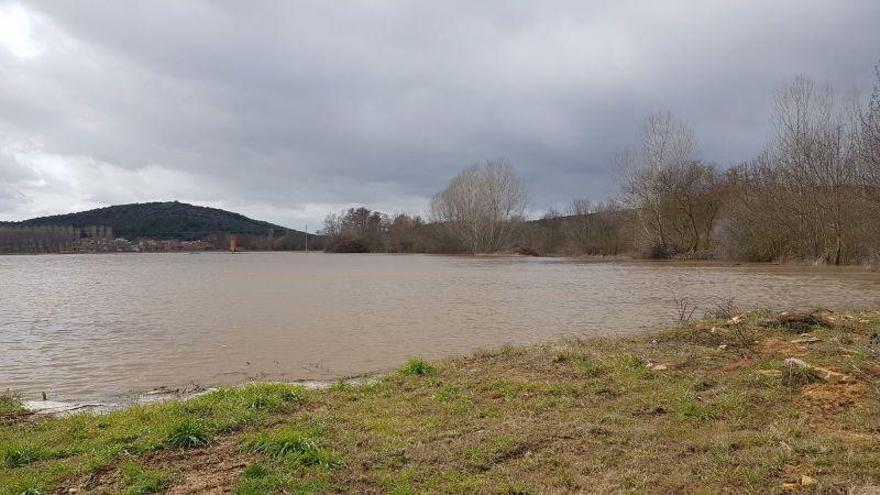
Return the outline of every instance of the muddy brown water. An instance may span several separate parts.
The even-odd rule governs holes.
[[[254,379],[318,380],[392,369],[411,356],[435,358],[509,344],[520,344],[559,338],[633,333],[675,321],[675,298],[688,297],[699,307],[696,316],[732,296],[740,307],[827,307],[833,309],[854,309],[880,306],[880,275],[864,270],[761,265],[743,266],[633,262],[601,263],[563,259],[504,257],[475,258],[420,255],[327,255],[319,253],[207,253],[194,255],[168,254],[26,256],[0,257],[0,391],[14,391],[32,400],[44,391],[55,400],[105,400],[162,386],[235,384]]]

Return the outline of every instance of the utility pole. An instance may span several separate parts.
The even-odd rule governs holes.
[[[309,250],[309,243],[308,245],[309,239],[308,225],[306,223],[305,230],[305,250],[307,254]]]

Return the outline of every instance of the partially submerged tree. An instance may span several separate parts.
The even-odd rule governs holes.
[[[433,221],[441,223],[464,250],[474,254],[496,252],[508,248],[517,222],[522,216],[526,203],[526,192],[520,180],[511,166],[504,160],[487,161],[483,166],[476,165],[468,168],[451,180],[447,187],[433,197],[430,207],[430,214]]]
[[[602,203],[595,203],[586,199],[574,199],[569,206],[564,225],[569,245],[569,251],[573,254],[600,255],[617,255],[632,251],[632,231],[633,217],[632,212],[617,200],[612,200]]]
[[[618,158],[618,164],[624,174],[624,192],[628,205],[637,211],[641,230],[640,243],[644,252],[653,257],[664,257],[676,255],[706,253],[712,248],[712,232],[722,200],[719,176],[714,166],[696,160],[696,141],[693,130],[667,112],[649,115],[642,129],[640,148],[622,153]]]
[[[836,103],[830,87],[818,87],[806,76],[798,76],[785,84],[775,95],[773,123],[776,132],[767,150],[758,159],[731,171],[733,201],[729,209],[729,229],[734,252],[748,252],[759,260],[789,257],[818,260],[838,264],[858,256],[857,212],[860,208],[858,192],[863,189],[858,172],[858,127]]]
[[[880,65],[876,65],[875,70],[875,81],[873,91],[866,108],[861,114],[861,127],[859,135],[859,152],[861,177],[864,183],[866,195],[868,200],[880,205]]]
[[[340,213],[332,213],[326,216],[324,222],[325,250],[332,252],[382,252],[387,251],[387,234],[389,227],[388,215],[362,207],[349,209]]]

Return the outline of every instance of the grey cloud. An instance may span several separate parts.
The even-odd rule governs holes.
[[[31,20],[31,37],[42,53],[31,57],[17,56],[0,44],[0,147],[33,146],[51,162],[52,185],[78,173],[70,201],[59,202],[62,190],[46,195],[37,180],[16,186],[30,199],[12,209],[9,199],[0,204],[0,217],[23,217],[42,210],[129,200],[180,199],[233,208],[280,223],[316,223],[327,209],[360,202],[384,210],[421,209],[429,196],[465,165],[504,155],[523,173],[535,209],[562,205],[574,196],[604,197],[615,192],[612,156],[629,143],[646,113],[667,108],[696,127],[703,158],[724,165],[750,158],[767,139],[771,92],[783,79],[802,72],[843,89],[869,86],[872,66],[880,56],[880,4],[874,1],[616,2],[123,2],[109,1],[21,3]],[[0,179],[12,183],[13,168],[0,163]],[[17,161],[34,159],[35,154],[19,153]]]

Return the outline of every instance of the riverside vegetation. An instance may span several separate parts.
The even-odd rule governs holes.
[[[763,150],[753,160],[721,167],[699,156],[696,130],[666,111],[653,114],[644,121],[635,146],[618,154],[615,163],[622,187],[618,196],[603,202],[575,199],[564,213],[551,209],[538,221],[525,221],[527,191],[508,163],[500,159],[466,169],[433,197],[426,220],[404,214],[390,216],[364,208],[354,208],[328,216],[325,222],[326,250],[341,252],[434,252],[551,254],[763,261],[793,260],[829,264],[876,263],[880,256],[880,68],[870,98],[841,99],[833,90],[798,75],[775,92],[771,113],[773,133]]]
[[[241,494],[284,493],[501,493],[508,494],[584,492],[875,493],[880,484],[880,312],[848,313],[784,313],[761,311],[738,315],[722,309],[700,321],[633,338],[573,340],[487,351],[434,363],[414,359],[396,372],[359,384],[342,381],[325,390],[306,390],[298,385],[265,383],[218,390],[192,400],[137,407],[101,415],[82,414],[63,418],[39,418],[28,414],[13,397],[0,400],[0,493],[36,495],[54,493],[201,493],[222,488]]]

